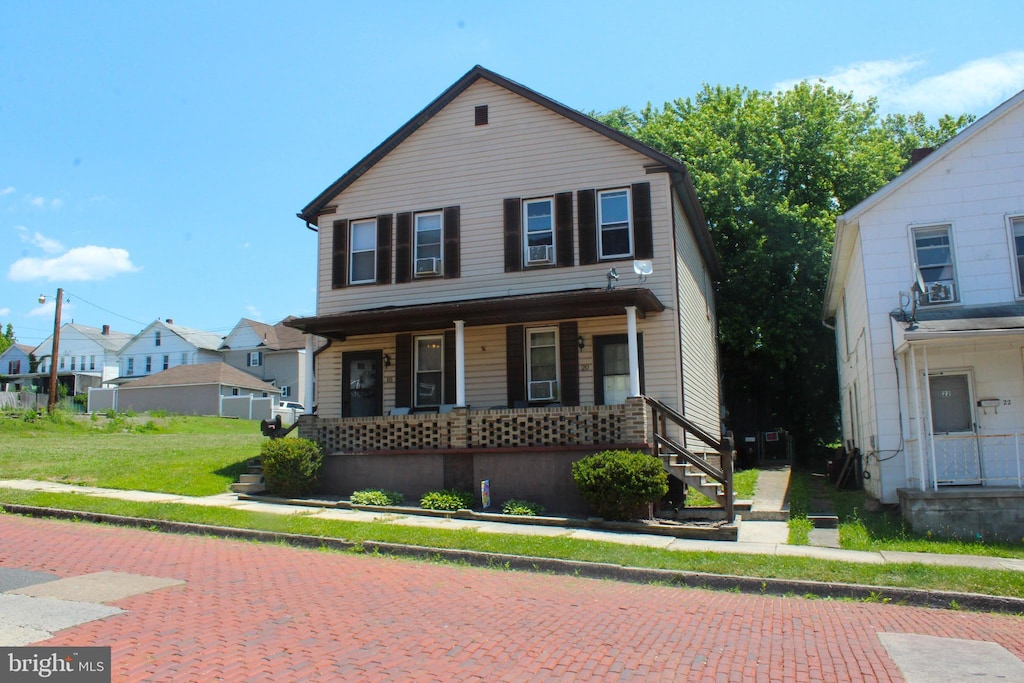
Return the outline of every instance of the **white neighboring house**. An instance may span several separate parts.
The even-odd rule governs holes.
[[[307,371],[305,334],[285,325],[285,321],[272,325],[243,318],[223,341],[220,348],[224,362],[231,366],[242,370],[280,389],[282,400],[302,403],[306,394]]]
[[[132,339],[132,334],[110,330],[110,325],[103,325],[101,329],[71,322],[63,325],[60,332],[57,363],[58,373],[65,376],[69,373],[74,375],[98,378],[94,386],[106,386],[118,376],[118,359],[121,348]],[[32,351],[38,362],[37,372],[45,375],[50,373],[53,339],[52,334]]]
[[[156,320],[125,344],[119,354],[120,369],[119,384],[140,377],[151,375],[178,366],[221,362],[223,359],[219,351],[224,338],[219,334],[176,325],[172,319],[164,321]]]
[[[0,391],[19,391],[31,385],[32,378],[25,376],[30,374],[31,366],[31,356],[34,352],[34,347],[23,344],[14,343],[0,354]]]
[[[1021,91],[839,218],[823,315],[835,327],[844,445],[864,454],[865,490],[884,503],[900,503],[903,514],[916,529],[955,535],[1009,535],[1019,541],[1024,521],[1024,130],[1024,95]]]

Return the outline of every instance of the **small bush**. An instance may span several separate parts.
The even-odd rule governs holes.
[[[424,509],[456,511],[455,510],[471,508],[475,501],[474,493],[452,489],[445,490],[428,492],[420,499],[420,507]]]
[[[572,467],[573,478],[581,494],[601,517],[611,520],[626,520],[636,517],[639,509],[643,504],[659,500],[668,492],[668,476],[657,457],[635,451],[609,450],[588,456],[574,463]]]
[[[300,496],[308,494],[316,490],[323,461],[323,455],[318,443],[309,440],[296,438],[268,439],[261,448],[261,457],[264,477],[268,490],[281,495],[290,496]]]
[[[534,516],[543,514],[545,508],[540,504],[524,500],[514,499],[510,499],[503,504],[502,509],[503,514],[509,515],[528,516]]]
[[[404,503],[404,495],[400,492],[377,489],[367,489],[353,492],[349,499],[351,503],[357,505],[392,506]]]

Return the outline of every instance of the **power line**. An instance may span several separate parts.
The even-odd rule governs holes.
[[[149,323],[142,322],[120,314],[100,306],[91,302],[76,294],[70,292],[66,292],[67,295],[90,305],[102,311],[145,327]]]

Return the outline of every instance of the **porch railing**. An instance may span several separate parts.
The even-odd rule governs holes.
[[[908,461],[908,487],[923,490],[933,490],[940,485],[976,485],[1024,488],[1024,433],[1004,433],[961,436],[938,435],[922,440],[915,438],[906,440],[905,445]],[[934,438],[934,459],[930,441]]]

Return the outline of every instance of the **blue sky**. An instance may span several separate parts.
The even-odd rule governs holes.
[[[39,306],[38,294],[66,290],[63,320],[134,333],[157,318],[226,334],[242,316],[273,323],[286,316],[315,314],[315,237],[295,215],[297,211],[477,63],[582,111],[642,106],[695,95],[705,82],[774,91],[804,79],[822,78],[862,99],[876,96],[884,112],[983,114],[1024,87],[1024,2],[743,2],[532,2],[187,2],[50,2],[6,0],[0,21],[0,324],[13,323],[18,341],[35,345],[49,335],[53,321],[52,301]]]

